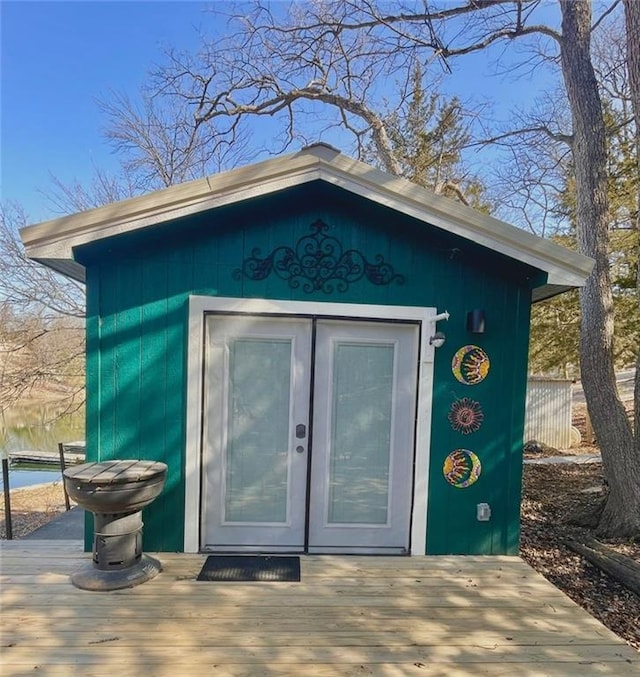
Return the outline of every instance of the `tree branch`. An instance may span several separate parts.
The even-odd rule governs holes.
[[[484,146],[496,144],[504,140],[523,135],[540,133],[555,141],[571,146],[573,139],[572,135],[552,132],[547,126],[535,126],[514,130],[490,137],[468,144],[469,147],[480,146]]]

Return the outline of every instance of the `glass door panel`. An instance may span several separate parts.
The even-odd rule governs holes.
[[[229,405],[225,473],[226,478],[224,522],[283,523],[287,521],[287,503],[290,414],[291,357],[292,340],[230,338],[229,343]]]
[[[390,447],[392,424],[394,345],[338,342],[333,345],[332,427],[330,445],[328,515],[328,524],[387,524],[390,465]]]

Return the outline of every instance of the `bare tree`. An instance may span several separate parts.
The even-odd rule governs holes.
[[[55,213],[64,214],[87,210],[225,170],[247,162],[250,158],[250,135],[243,131],[228,138],[210,126],[194,125],[189,111],[176,99],[154,95],[142,89],[138,103],[125,95],[114,91],[98,104],[106,120],[104,134],[119,157],[119,167],[116,173],[109,173],[96,165],[89,183],[83,183],[77,180],[65,181],[51,173],[51,185],[40,190]]]
[[[412,87],[409,95],[402,91],[402,105],[382,117],[390,144],[390,150],[397,164],[401,175],[435,193],[447,196],[486,211],[490,209],[482,182],[462,163],[462,153],[469,145],[471,137],[469,116],[459,98],[443,96],[435,80],[425,78],[422,67],[419,63],[412,68]],[[381,164],[376,146],[371,142],[364,147],[363,160],[377,166]]]
[[[76,179],[69,182],[63,181],[54,174],[50,174],[51,186],[47,189],[40,189],[42,193],[55,213],[66,214],[83,211],[132,197],[144,191],[144,187],[136,176],[124,171],[117,175],[112,175],[101,169],[96,167],[89,185],[84,184]]]
[[[626,28],[626,54],[632,109],[636,122],[636,138],[638,162],[640,166],[640,132],[638,131],[640,116],[640,51],[638,47],[640,44],[640,5],[634,0],[624,0]]]
[[[612,299],[608,257],[608,189],[606,135],[603,109],[590,53],[591,31],[591,3],[587,0],[561,0],[562,17],[562,33],[560,48],[563,75],[572,112],[573,131],[572,152],[576,186],[576,213],[579,250],[595,259],[595,268],[581,292],[581,375],[590,415],[601,447],[604,469],[611,488],[599,522],[599,530],[605,534],[633,535],[640,533],[640,470],[632,429],[617,391],[614,369]]]
[[[393,151],[381,106],[381,83],[396,82],[398,95],[393,107],[398,110],[412,92],[412,68],[419,45],[413,46],[385,28],[376,17],[369,17],[374,8],[368,4],[345,1],[292,5],[290,14],[281,23],[278,9],[258,2],[247,16],[245,7],[228,18],[233,29],[227,38],[203,45],[196,55],[173,52],[168,53],[168,66],[156,74],[155,90],[176,99],[189,107],[194,127],[215,124],[217,140],[228,139],[231,143],[252,118],[261,117],[281,142],[271,146],[271,152],[282,152],[295,141],[316,137],[321,128],[339,127],[351,134],[360,156],[372,138],[383,166],[392,173],[399,174],[402,169]],[[319,128],[314,119],[322,116],[331,109],[330,119],[322,119]],[[417,37],[422,31],[426,21],[418,21]]]
[[[82,405],[84,398],[84,289],[79,283],[64,277],[26,258],[17,231],[27,223],[21,208],[5,204],[0,209],[0,258],[4,271],[0,279],[0,411],[33,394],[34,390],[46,390],[55,395],[66,410],[74,410]]]
[[[230,143],[251,119],[276,120],[281,150],[304,136],[304,124],[321,111],[330,111],[320,128],[340,127],[350,133],[360,154],[371,140],[385,169],[397,175],[403,171],[394,151],[380,106],[382,83],[397,82],[401,93],[394,103],[399,108],[411,92],[411,64],[438,65],[446,71],[455,58],[514,41],[529,46],[524,65],[532,71],[551,53],[561,72],[571,116],[571,132],[563,134],[542,119],[536,131],[569,144],[576,187],[576,225],[580,252],[595,258],[596,266],[581,294],[581,370],[588,406],[600,445],[610,490],[598,527],[603,534],[636,535],[640,533],[640,459],[631,426],[617,392],[613,364],[613,321],[608,256],[607,149],[603,110],[590,52],[592,33],[619,3],[611,1],[594,21],[590,0],[559,0],[561,26],[536,21],[542,0],[472,0],[425,4],[419,12],[413,3],[387,10],[370,0],[328,0],[291,6],[288,12],[271,3],[259,4],[247,15],[245,6],[228,18],[235,30],[223,41],[204,43],[197,54],[169,53],[167,66],[156,73],[154,84],[157,92],[176,100],[191,111],[191,128],[214,125],[216,142],[226,138]],[[637,49],[637,4],[626,0],[627,15],[631,15],[629,49]],[[318,136],[318,124],[309,133]],[[546,210],[544,202],[534,207]]]
[[[234,167],[247,161],[249,157],[249,136],[246,130],[236,130],[232,123],[221,132],[213,125],[203,125],[195,124],[190,110],[180,98],[155,96],[143,90],[140,97],[140,103],[134,103],[128,96],[112,91],[109,98],[101,101],[100,106],[108,121],[105,134],[121,157],[122,174],[138,193],[166,187]]]
[[[624,0],[626,27],[626,53],[632,109],[635,120],[636,166],[640,177],[640,51],[638,47],[640,43],[640,4],[633,0]],[[640,349],[636,359],[636,376],[634,392],[635,451],[636,455],[636,463],[640,458]],[[640,235],[640,191],[636,194],[637,202],[635,216],[635,223],[636,233]],[[639,254],[637,268],[636,283],[638,307],[640,308],[640,256]]]
[[[632,221],[636,213],[640,180],[637,169],[633,117],[630,111],[629,81],[627,76],[624,17],[619,13],[593,34],[592,60],[601,95],[606,133],[608,189],[609,264],[616,332],[613,348],[616,368],[621,368],[635,361],[638,350],[640,316],[636,287],[636,272],[640,239]],[[499,167],[492,186],[501,188],[500,204],[523,215],[521,222],[540,233],[540,223],[545,234],[572,248],[576,248],[576,186],[571,149],[572,123],[566,94],[561,90],[546,91],[543,103],[533,115],[521,114],[518,119],[519,128],[527,131],[522,133],[506,130],[497,143],[507,144],[514,161]],[[534,369],[575,376],[580,363],[578,352],[580,319],[578,293],[564,295],[533,306],[529,365]],[[554,135],[547,133],[552,124]]]

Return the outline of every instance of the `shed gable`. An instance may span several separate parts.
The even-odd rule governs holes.
[[[345,298],[350,303],[357,288],[372,286],[396,288],[376,294],[380,303],[397,304],[412,285],[423,288],[428,270],[435,270],[440,278],[487,274],[531,290],[546,281],[546,273],[467,239],[444,231],[321,181],[317,181],[246,202],[174,220],[157,227],[103,239],[75,248],[74,257],[84,265],[113,265],[146,257],[153,259],[182,251],[195,261],[216,263],[218,277],[227,273],[235,284],[218,279],[216,284],[230,285],[244,296],[256,296],[268,289],[277,289],[282,298],[297,298],[296,289],[312,296],[335,292],[347,294]]]
[[[346,157],[321,143],[293,154],[170,188],[148,195],[25,228],[21,232],[29,256],[69,276],[83,281],[85,275],[83,265],[74,259],[73,251],[83,245],[125,234],[133,234],[183,218],[250,202],[257,198],[276,194],[284,190],[318,181],[341,188],[348,193],[435,227],[548,273],[547,283],[534,290],[534,301],[582,284],[593,264],[589,259],[448,199],[434,194],[406,180],[390,176],[370,166]]]

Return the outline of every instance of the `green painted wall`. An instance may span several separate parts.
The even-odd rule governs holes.
[[[532,281],[540,272],[475,245],[320,182],[231,208],[224,208],[133,235],[104,240],[76,251],[76,256],[87,268],[88,321],[87,326],[87,436],[89,460],[132,458],[160,460],[169,464],[168,482],[162,495],[144,512],[146,550],[179,551],[183,546],[187,319],[190,294],[436,307],[450,312],[451,320],[438,326],[447,333],[447,343],[436,352],[428,515],[427,553],[516,553],[518,548],[522,434],[524,411],[530,294]],[[304,291],[273,275],[258,282],[234,274],[257,247],[263,257],[282,244],[291,247],[309,232],[309,225],[320,217],[346,249],[360,250],[370,262],[379,254],[405,278],[404,285],[377,286],[362,278],[343,292]],[[487,320],[486,333],[475,338],[491,359],[491,372],[483,382],[474,386],[461,385],[451,373],[451,359],[457,348],[475,340],[465,329],[466,312],[473,308],[484,308]],[[480,480],[466,489],[455,489],[444,480],[441,467],[449,451],[463,447],[474,451],[483,462]],[[481,402],[485,417],[481,430],[466,436],[453,430],[446,418],[453,399],[466,396]],[[489,502],[493,512],[490,522],[476,521],[476,503]]]

